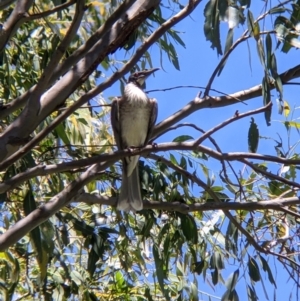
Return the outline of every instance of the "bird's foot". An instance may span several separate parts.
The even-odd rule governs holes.
[[[132,154],[136,151],[138,151],[144,147],[142,146],[131,146],[126,149],[130,152],[130,154],[134,155]]]

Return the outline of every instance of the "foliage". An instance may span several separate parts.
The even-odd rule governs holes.
[[[296,192],[300,189],[298,172],[300,160],[296,142],[290,142],[291,129],[298,131],[299,125],[284,97],[283,86],[300,76],[300,66],[296,65],[279,75],[276,56],[281,50],[289,55],[291,48],[299,48],[299,1],[285,1],[276,6],[266,1],[265,11],[256,17],[251,1],[206,1],[202,9],[196,0],[183,4],[178,1],[43,1],[0,1],[0,79],[1,116],[0,161],[1,174],[0,193],[1,214],[0,257],[0,286],[1,300],[140,300],[212,300],[212,294],[201,295],[205,288],[222,286],[222,300],[258,300],[257,283],[268,283],[275,289],[280,285],[275,276],[272,258],[276,259],[275,267],[286,270],[295,286],[299,289],[299,199]],[[204,12],[203,34],[220,59],[202,93],[179,111],[157,125],[152,138],[164,139],[166,143],[149,146],[136,151],[148,158],[140,161],[140,176],[145,209],[136,213],[119,212],[115,209],[122,169],[118,161],[129,152],[115,152],[109,119],[111,99],[101,93],[118,81],[122,91],[128,71],[153,67],[151,51],[158,48],[162,67],[166,58],[179,71],[180,65],[177,50],[185,46],[184,39],[174,26],[197,9]],[[250,40],[254,42],[263,74],[260,85],[230,94],[226,91],[218,94],[212,87],[217,75],[221,76],[230,56],[234,57],[234,50]],[[227,106],[250,100],[261,96],[262,107],[243,113],[238,113],[211,129],[204,132],[196,123],[179,123],[193,113],[204,108]],[[277,101],[278,110],[283,113],[289,147],[285,149],[283,139],[274,138],[277,156],[258,154],[260,125],[253,116],[264,112],[266,124],[271,125],[271,112]],[[247,138],[250,153],[224,153],[212,135],[240,119],[251,117]],[[185,127],[185,133],[168,142],[167,132]],[[221,22],[228,24],[227,38],[222,37]],[[212,164],[217,161],[220,165],[220,171],[212,171]],[[234,40],[242,25],[248,28]],[[197,137],[191,136],[190,127],[197,132]],[[244,284],[244,294],[238,287],[239,282]],[[267,300],[271,294],[264,288]],[[123,59],[115,60],[114,52]]]

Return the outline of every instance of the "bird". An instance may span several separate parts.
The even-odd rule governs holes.
[[[113,100],[111,111],[111,123],[116,143],[119,150],[129,149],[133,147],[138,148],[145,146],[149,140],[157,118],[158,107],[156,99],[148,97],[143,88],[145,81],[149,76],[160,68],[152,68],[132,73],[129,77],[122,96]],[[135,212],[143,209],[143,205],[141,193],[138,167],[139,155],[122,158],[123,167],[121,188],[116,209],[127,212],[131,211]]]

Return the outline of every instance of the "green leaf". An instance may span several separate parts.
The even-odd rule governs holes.
[[[249,275],[252,280],[256,282],[260,281],[261,279],[259,268],[257,263],[255,259],[254,258],[249,256],[248,265],[248,269]]]
[[[116,285],[119,290],[122,290],[126,285],[126,284],[125,280],[121,271],[117,271],[115,274]]]
[[[58,137],[62,140],[64,144],[69,145],[70,143],[70,141],[66,133],[66,129],[64,127],[62,123],[58,125],[55,129],[55,131]]]
[[[286,8],[284,7],[274,7],[276,8],[271,8],[269,11],[270,14],[277,14],[281,13],[280,14],[285,12],[286,10]]]
[[[255,291],[253,287],[250,287],[248,284],[247,287],[248,299],[251,301],[255,301],[259,300]]]
[[[48,258],[47,254],[44,249],[42,240],[40,227],[39,226],[30,231],[30,238],[34,248],[35,249],[41,274],[41,278],[44,279],[46,275],[47,270]],[[27,193],[23,201],[23,206],[25,214],[28,215],[35,210],[37,209],[36,204],[31,188]]]
[[[271,67],[271,63],[272,47],[272,39],[269,33],[266,36],[265,44],[266,46],[266,58],[267,68],[270,69]]]
[[[172,154],[170,154],[170,159],[171,163],[172,163],[177,166],[179,165],[174,155]]]
[[[57,285],[53,291],[52,292],[52,296],[53,300],[59,301],[63,301],[65,299],[64,294],[64,290],[62,286],[61,285]]]
[[[168,51],[169,57],[170,59],[176,69],[180,71],[180,69],[178,57],[177,52],[173,44],[170,43],[169,46],[169,53]]]
[[[236,284],[238,280],[239,274],[239,269],[236,270],[236,271],[231,274],[230,275],[227,280],[225,284],[229,292],[232,292],[235,288]]]
[[[267,261],[259,254],[259,257],[262,263],[263,269],[263,270],[267,272],[269,281],[275,286],[276,289],[277,287],[277,286],[274,278],[272,274],[272,272],[269,266]]]
[[[89,252],[87,267],[87,269],[92,277],[96,269],[96,264],[100,257],[97,253],[94,248],[91,248]]]
[[[70,274],[71,278],[76,284],[78,286],[79,286],[84,283],[84,279],[83,278],[79,272],[75,270],[72,270]]]
[[[255,28],[254,19],[252,12],[249,10],[248,9],[247,18],[247,22],[248,30],[250,35],[253,36],[254,28]]]
[[[197,244],[198,240],[198,232],[196,223],[193,217],[194,216],[188,215],[190,214],[185,215],[183,214],[179,214],[181,221],[181,228],[185,237],[187,240],[188,241],[194,244]]]
[[[263,101],[264,105],[267,105],[271,100],[271,95],[270,90],[269,79],[265,77],[264,76],[262,83],[262,91]],[[269,110],[265,111],[264,116],[265,114],[265,119],[268,126],[272,125],[271,124],[271,107]]]
[[[221,301],[239,301],[238,295],[237,294],[235,290],[232,291],[228,290],[224,293],[224,294],[221,299]]]
[[[219,10],[217,5],[219,1],[213,0],[209,1],[208,1],[204,9],[205,22],[204,23],[204,32],[206,39],[210,41],[212,45],[211,46],[214,50],[216,47],[218,55],[222,55],[222,50],[220,38],[220,31]]]
[[[298,122],[290,121],[286,121],[284,122],[285,126],[292,127],[297,128],[295,129],[300,129],[300,123]]]
[[[155,244],[153,246],[153,253],[156,269],[156,274],[160,287],[163,293],[165,291],[164,288],[164,283],[165,275],[163,269],[164,263],[163,265],[163,260],[161,259],[159,247]]]
[[[225,268],[225,267],[223,259],[223,255],[219,252],[217,250],[214,254],[216,266],[219,269],[217,270],[221,270]]]
[[[217,268],[215,268],[212,272],[212,283],[215,285],[217,285],[219,281],[219,273]]]
[[[198,290],[196,284],[192,282],[191,284],[190,291],[191,295],[190,293],[190,300],[193,301],[198,301],[199,299]]]
[[[284,41],[287,36],[293,28],[293,24],[287,18],[283,16],[279,16],[275,19],[274,26],[276,33],[277,38],[281,41]]]
[[[151,218],[151,217],[147,219],[142,229],[141,230],[141,235],[145,238],[151,237],[150,236],[150,232],[154,224],[154,218]]]
[[[183,142],[189,140],[193,140],[195,139],[191,136],[187,135],[182,135],[180,136],[179,136],[174,139],[173,138],[173,142]]]
[[[226,40],[225,48],[224,53],[226,54],[230,49],[233,44],[233,33],[234,33],[233,29],[229,29],[228,32]],[[218,74],[219,77],[223,69],[224,68],[227,61],[227,58],[220,67]]]
[[[225,269],[224,268],[223,256],[219,251],[215,251],[211,257],[210,262],[210,267],[211,269],[216,268],[219,270]]]
[[[182,39],[181,39],[177,33],[174,29],[170,29],[168,32],[173,39],[179,44],[185,48],[186,48],[185,44]]]
[[[202,260],[198,262],[195,262],[194,265],[193,272],[198,274],[199,276],[206,267],[207,269],[207,265],[206,261]]]
[[[256,123],[255,122],[253,117],[251,117],[250,128],[249,126],[248,137],[248,148],[249,152],[256,153],[258,147],[259,139],[259,131]]]

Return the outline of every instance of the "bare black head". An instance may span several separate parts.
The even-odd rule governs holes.
[[[146,79],[153,73],[158,70],[160,69],[158,68],[154,68],[150,69],[147,69],[140,71],[135,72],[130,75],[128,79],[128,83],[135,83],[137,86],[142,87],[144,84]]]

